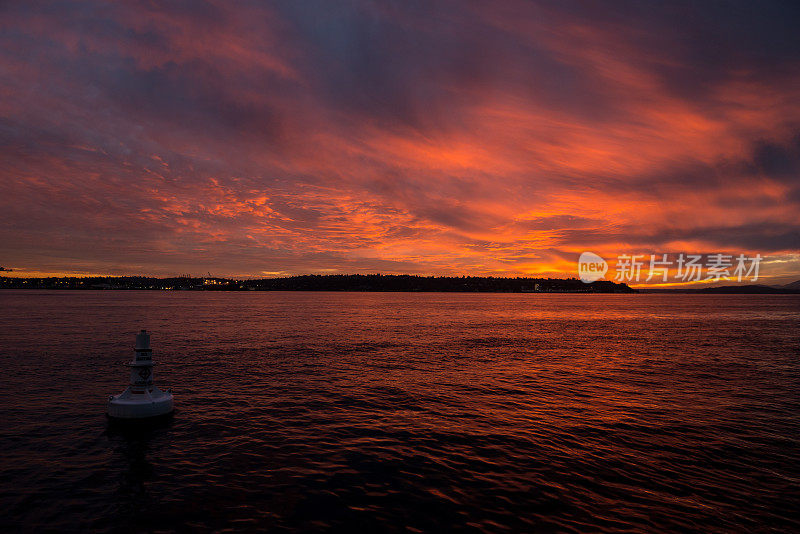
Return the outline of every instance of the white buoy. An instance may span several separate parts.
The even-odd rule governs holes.
[[[129,365],[130,369],[130,385],[120,394],[109,398],[107,412],[110,417],[122,419],[139,419],[159,416],[173,412],[173,396],[170,390],[163,391],[153,384],[153,371],[152,350],[150,346],[150,335],[145,329],[136,335],[135,358]]]

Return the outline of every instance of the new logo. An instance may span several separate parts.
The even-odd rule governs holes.
[[[590,252],[583,252],[580,256],[578,262],[578,270],[579,278],[585,283],[590,283],[602,279],[608,270],[608,264],[602,257]]]

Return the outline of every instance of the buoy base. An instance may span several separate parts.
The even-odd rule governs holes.
[[[163,391],[153,385],[151,390],[140,393],[134,393],[129,386],[124,392],[109,399],[107,413],[109,417],[117,419],[142,419],[161,416],[173,412],[173,394],[169,391]]]

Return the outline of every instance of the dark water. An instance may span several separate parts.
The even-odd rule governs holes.
[[[74,292],[0,292],[3,386],[0,390],[0,526],[2,530],[113,531],[252,529],[359,532],[480,531],[681,531],[778,532],[800,530],[800,297],[619,295]],[[152,329],[157,384],[174,387],[178,411],[170,422],[138,428],[109,427],[103,413],[107,397],[124,389],[135,330]]]

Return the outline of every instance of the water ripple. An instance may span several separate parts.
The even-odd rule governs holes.
[[[800,531],[795,513],[800,503],[800,298],[769,296],[470,295],[376,294],[85,292],[3,292],[0,322],[7,374],[1,400],[0,522],[6,530],[177,531],[292,531],[675,532]],[[178,408],[172,420],[137,426],[109,424],[103,416],[105,398],[124,387],[132,333],[143,326],[153,330],[157,382],[174,386]]]

